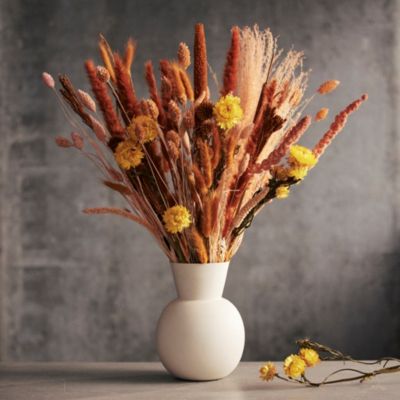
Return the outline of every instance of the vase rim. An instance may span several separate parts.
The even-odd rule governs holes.
[[[229,262],[222,263],[207,263],[203,264],[177,263],[170,263],[178,295],[180,299],[188,300],[203,299],[210,299],[219,298],[222,296],[228,270],[229,266]]]

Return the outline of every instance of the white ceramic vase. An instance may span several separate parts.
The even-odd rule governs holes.
[[[178,297],[167,305],[163,311],[157,326],[157,347],[159,356],[164,367],[174,376],[182,379],[198,381],[214,380],[222,378],[230,374],[236,367],[241,359],[244,347],[245,335],[243,321],[236,307],[222,296],[228,270],[229,262],[224,263],[192,264],[171,263],[172,269]]]

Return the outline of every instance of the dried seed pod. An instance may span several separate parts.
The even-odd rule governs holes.
[[[190,60],[190,51],[188,47],[185,43],[181,42],[179,45],[177,56],[179,63],[182,68],[186,70],[190,65],[191,61]]]
[[[66,148],[71,147],[73,147],[73,143],[68,139],[62,136],[57,136],[55,139],[56,144],[60,147]]]
[[[316,113],[315,117],[315,121],[319,121],[324,120],[327,116],[329,112],[329,109],[327,108],[322,108]]]
[[[326,94],[331,92],[337,88],[337,87],[340,83],[340,81],[336,80],[329,80],[320,85],[320,86],[317,91],[321,94]]]
[[[50,88],[54,88],[55,86],[55,82],[53,77],[48,73],[47,72],[43,72],[42,75],[42,80],[44,84]]]
[[[84,147],[84,141],[82,137],[79,133],[75,132],[72,132],[71,134],[71,138],[75,147],[80,150]]]
[[[88,109],[93,112],[96,112],[96,103],[88,93],[80,89],[78,89],[78,94],[81,101],[84,106]]]
[[[146,104],[149,115],[151,117],[156,121],[159,115],[159,110],[156,104],[153,100],[149,99],[148,99],[144,101]]]
[[[180,108],[176,102],[172,100],[170,100],[168,106],[168,110],[169,118],[172,119],[170,120],[178,126],[182,115],[181,113],[181,109]]]
[[[178,148],[174,141],[170,140],[167,140],[167,144],[169,153],[172,159],[175,161],[179,158],[180,153]]]
[[[97,77],[101,82],[105,83],[109,82],[110,78],[110,74],[106,67],[101,66],[97,66],[96,69],[96,73]]]
[[[174,142],[174,144],[178,147],[180,146],[181,140],[181,139],[178,133],[173,130],[169,130],[165,135],[167,140]]]
[[[97,119],[92,116],[91,115],[91,120],[93,128],[93,130],[98,140],[104,143],[105,143],[107,138],[107,134],[103,126]]]

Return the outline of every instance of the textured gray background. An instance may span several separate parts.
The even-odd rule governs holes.
[[[1,167],[0,360],[156,360],[154,336],[157,319],[163,307],[175,294],[167,262],[146,233],[130,222],[113,217],[86,217],[79,212],[83,207],[118,204],[118,198],[99,185],[95,170],[76,153],[55,148],[52,137],[70,130],[55,100],[40,82],[40,71],[67,72],[78,86],[87,88],[82,63],[85,58],[97,56],[96,43],[98,33],[103,32],[114,47],[121,47],[129,34],[139,41],[135,71],[140,94],[146,94],[142,78],[142,65],[147,58],[174,57],[178,41],[192,42],[193,24],[199,20],[206,24],[210,62],[216,71],[221,71],[231,25],[259,23],[260,27],[270,26],[284,48],[305,49],[308,67],[312,67],[311,88],[331,77],[342,81],[341,89],[322,100],[335,112],[365,91],[371,96],[305,182],[286,200],[272,204],[260,214],[231,266],[225,293],[241,311],[248,332],[244,358],[248,360],[279,358],[291,351],[295,339],[306,335],[364,358],[400,354],[400,294],[399,103],[399,36],[396,30],[400,3],[396,1],[148,1],[28,1],[2,0],[0,4]],[[309,133],[309,140],[315,142],[327,123]]]

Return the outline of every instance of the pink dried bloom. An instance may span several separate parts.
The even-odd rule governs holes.
[[[53,78],[49,73],[45,72],[43,72],[42,75],[42,80],[45,85],[53,89],[55,86],[55,82]]]
[[[77,149],[81,150],[84,146],[84,141],[82,137],[79,133],[75,132],[72,132],[71,134],[71,138],[73,142],[73,144]]]
[[[93,112],[96,112],[96,103],[88,93],[80,89],[78,91],[79,97],[84,106],[88,109]]]
[[[57,136],[55,139],[56,144],[60,147],[66,148],[73,147],[73,143],[68,139],[62,136]]]
[[[97,119],[92,116],[91,115],[91,119],[93,130],[98,140],[104,143],[106,142],[107,136],[106,132],[103,126]]]

